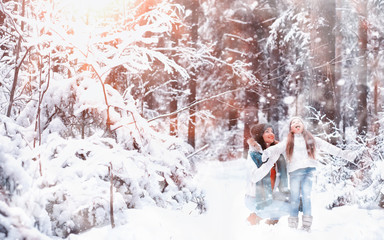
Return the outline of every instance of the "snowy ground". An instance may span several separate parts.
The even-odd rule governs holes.
[[[290,229],[287,225],[287,217],[283,217],[277,225],[271,226],[262,223],[256,226],[250,226],[245,220],[249,213],[245,207],[243,201],[245,181],[247,175],[245,160],[239,160],[228,162],[210,162],[199,165],[198,183],[206,190],[207,212],[201,215],[189,212],[191,210],[177,211],[151,207],[127,211],[126,219],[120,220],[126,223],[113,229],[109,226],[94,229],[80,235],[69,235],[68,240],[105,240],[110,239],[119,240],[219,240],[277,239],[326,239],[371,240],[384,239],[384,210],[379,208],[370,210],[363,209],[353,206],[341,207],[327,210],[322,203],[327,193],[313,193],[313,212],[314,220],[311,233]]]

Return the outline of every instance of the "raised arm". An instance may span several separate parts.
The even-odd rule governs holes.
[[[317,137],[315,137],[316,145],[318,148],[320,150],[326,153],[339,157],[341,157],[351,162],[354,161],[357,156],[357,155],[354,151],[346,150],[342,150],[342,149],[331,144],[326,141],[321,139]]]
[[[262,157],[262,162],[261,166],[254,166],[251,173],[251,181],[253,182],[257,182],[259,181],[266,176],[273,166],[275,162],[279,159],[280,155],[285,151],[285,145],[286,145],[285,141],[284,141],[270,147],[263,152]]]

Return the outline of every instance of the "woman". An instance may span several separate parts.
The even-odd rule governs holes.
[[[284,158],[281,156],[278,162],[271,167],[267,175],[258,182],[248,181],[247,192],[245,199],[246,205],[252,212],[247,219],[250,223],[252,225],[258,224],[262,219],[267,218],[266,224],[276,224],[281,216],[288,215],[289,213],[289,205],[288,201],[289,197],[287,174],[285,162]],[[264,164],[262,161],[262,152],[269,147],[277,144],[272,126],[268,124],[257,124],[252,127],[250,132],[252,137],[247,141],[250,147],[249,155],[255,164],[253,167],[258,168]]]

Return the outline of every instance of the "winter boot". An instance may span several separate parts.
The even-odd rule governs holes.
[[[311,216],[307,216],[303,215],[302,218],[302,230],[308,231],[309,232],[311,228],[313,217]]]
[[[298,217],[290,217],[292,216],[288,217],[288,225],[291,229],[292,228],[296,229],[298,226]]]
[[[247,220],[251,225],[255,225],[259,224],[262,219],[263,218],[261,218],[254,213],[252,213],[248,216]]]
[[[280,221],[277,219],[267,219],[265,223],[268,225],[275,225]]]

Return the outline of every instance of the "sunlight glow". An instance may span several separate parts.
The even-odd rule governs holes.
[[[91,10],[92,11],[102,11],[108,7],[108,5],[109,5],[115,1],[113,0],[77,0],[77,2],[79,5],[78,7],[80,8],[87,9],[87,8]]]
[[[106,18],[113,17],[116,13],[113,11],[123,11],[127,5],[133,4],[137,0],[67,0],[66,4],[69,11],[69,15],[70,15],[75,19],[91,19]]]

